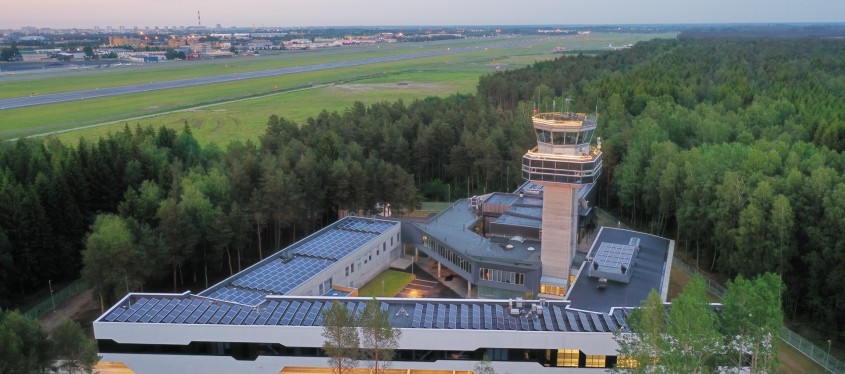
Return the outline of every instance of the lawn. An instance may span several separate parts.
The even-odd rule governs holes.
[[[393,297],[414,280],[417,277],[413,274],[392,270],[387,270],[376,277],[363,287],[359,289],[359,296],[364,297]]]

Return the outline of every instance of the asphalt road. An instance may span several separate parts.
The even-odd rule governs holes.
[[[440,50],[393,56],[325,63],[267,70],[214,76],[207,76],[190,79],[184,79],[115,87],[22,97],[0,100],[0,110],[35,106],[128,94],[212,84],[228,82],[246,79],[259,78],[349,67],[422,58],[461,53],[479,49],[481,47],[458,47]],[[510,47],[516,44],[526,44],[530,42],[522,41],[521,42],[505,43],[486,48],[501,48]]]

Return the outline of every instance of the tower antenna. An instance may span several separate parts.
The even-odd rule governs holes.
[[[198,26],[202,26],[201,23],[201,19],[200,12],[198,9],[197,14]]]

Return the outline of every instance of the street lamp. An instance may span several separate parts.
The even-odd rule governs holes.
[[[825,358],[825,370],[827,371],[834,372],[831,370],[829,370],[828,366],[830,354],[831,345],[832,341],[833,340],[829,339],[827,340],[828,346],[827,356]]]
[[[53,295],[53,291],[51,283],[51,280],[48,280],[48,285],[50,293],[53,310],[54,311],[55,311],[55,307],[56,308],[54,299]]]

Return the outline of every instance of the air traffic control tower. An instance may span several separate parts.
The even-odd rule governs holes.
[[[578,190],[595,182],[601,173],[602,159],[600,139],[596,148],[591,146],[593,135],[597,125],[597,117],[581,113],[563,112],[535,113],[532,118],[537,140],[537,147],[529,151],[524,155],[522,163],[522,174],[524,178],[543,187],[543,206],[541,235],[541,254],[542,274],[540,284],[540,297],[559,299],[564,297],[569,286],[572,261],[575,252],[578,223]]]

